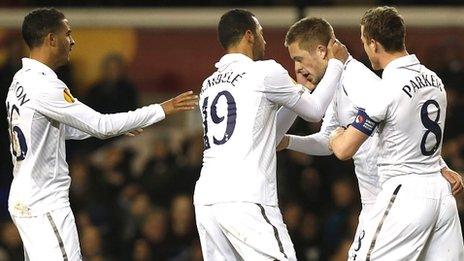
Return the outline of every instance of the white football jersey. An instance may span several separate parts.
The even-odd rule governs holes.
[[[346,63],[345,70],[342,75],[341,86],[337,90],[331,105],[327,110],[320,133],[324,135],[328,143],[330,133],[341,125],[346,127],[353,122],[359,109],[365,107],[380,82],[380,78],[364,65],[351,57]],[[358,181],[362,203],[371,203],[375,202],[376,197],[380,190],[380,185],[378,179],[377,168],[378,134],[374,133],[359,149],[353,157],[355,171]]]
[[[380,78],[364,65],[350,56],[345,64],[339,87],[336,91],[333,99],[325,114],[321,128],[319,132],[314,134],[302,137],[298,136],[290,135],[289,144],[288,148],[292,150],[299,151],[311,155],[330,155],[333,153],[329,148],[329,135],[339,126],[347,126],[353,122],[360,108],[365,108],[370,96],[374,94],[379,84]],[[360,148],[353,157],[356,175],[358,180],[362,204],[370,204],[375,202],[376,197],[380,190],[380,184],[378,183],[377,166],[378,134],[374,133]]]
[[[370,98],[379,86],[380,78],[368,68],[360,62],[350,57],[346,64],[345,70],[342,76],[341,84],[341,88],[339,88],[333,101],[333,108],[334,112],[332,117],[328,114],[330,124],[334,124],[334,119],[339,125],[331,125],[330,129],[334,130],[337,126],[347,126],[352,123],[356,116],[359,108],[365,108]],[[374,203],[377,196],[380,191],[379,179],[377,165],[378,137],[378,133],[374,132],[372,136],[362,145],[353,157],[354,167],[358,182],[362,204],[369,204]]]
[[[249,202],[272,206],[277,206],[276,169],[276,113],[281,105],[291,108],[297,103],[305,88],[300,85],[295,85],[285,69],[273,60],[255,61],[242,54],[226,54],[215,66],[219,69],[204,81],[200,95],[199,103],[203,121],[205,150],[203,156],[203,164],[200,177],[196,184],[194,199],[195,203],[204,205],[225,202]]]
[[[36,216],[69,205],[69,200],[68,196],[71,179],[68,173],[68,167],[65,154],[65,139],[83,139],[93,136],[101,138],[106,138],[119,135],[135,129],[142,128],[161,120],[165,117],[163,109],[158,105],[150,105],[137,110],[126,113],[111,114],[103,115],[86,106],[73,97],[64,83],[58,79],[54,71],[45,65],[33,59],[24,58],[22,68],[15,74],[6,99],[11,147],[11,152],[14,166],[12,183],[9,198],[9,211],[12,216]]]
[[[381,84],[379,92],[366,108],[366,114],[374,121],[379,123],[380,138],[379,145],[379,156],[378,161],[380,181],[382,183],[390,177],[412,174],[426,174],[439,173],[441,169],[440,159],[447,105],[446,92],[440,78],[432,71],[421,65],[415,55],[409,55],[394,60],[387,65],[383,72]]]

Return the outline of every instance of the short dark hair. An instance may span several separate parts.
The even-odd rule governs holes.
[[[229,11],[222,15],[218,25],[218,35],[219,41],[223,48],[226,49],[239,42],[247,30],[251,30],[254,34],[256,33],[257,25],[254,19],[255,15],[249,11],[242,9],[234,9]]]
[[[285,46],[287,47],[294,42],[298,42],[300,47],[301,48],[307,51],[309,51],[314,48],[319,44],[327,46],[330,40],[334,36],[333,30],[331,26],[325,19],[313,17],[314,18],[304,18],[300,20],[291,26],[286,35],[285,40]]]
[[[59,30],[62,25],[62,20],[66,18],[63,13],[54,8],[40,8],[32,11],[25,16],[22,26],[22,36],[29,48],[33,48],[39,46],[43,43],[44,37],[50,33],[55,33]]]
[[[365,13],[361,19],[361,25],[364,27],[363,32],[363,36],[368,40],[374,39],[382,45],[387,52],[395,52],[405,50],[405,39],[406,31],[405,22],[395,7],[384,6],[370,9]]]

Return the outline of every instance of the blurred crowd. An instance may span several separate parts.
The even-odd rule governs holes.
[[[103,141],[93,140],[68,143],[68,160],[72,182],[70,190],[71,205],[77,222],[84,260],[179,260],[202,260],[200,244],[197,235],[192,200],[193,190],[201,168],[203,147],[201,130],[180,137],[170,128],[146,130],[155,133],[152,139],[142,139],[148,153],[126,142],[130,137],[124,137]],[[351,161],[341,162],[332,157],[313,157],[290,151],[278,152],[278,171],[279,203],[299,260],[345,260],[356,227],[360,206],[359,192]],[[448,94],[448,105],[445,138],[442,154],[450,167],[464,173],[464,134],[463,130],[464,96],[461,86],[464,81],[464,64],[458,48],[444,48],[441,56],[431,56],[429,67],[437,71],[445,83]],[[126,63],[120,54],[114,53],[108,55],[102,62],[101,77],[80,99],[102,113],[110,113],[134,109],[140,103],[137,89],[126,74]],[[12,176],[9,154],[5,112],[2,108],[0,118],[1,171],[0,180],[0,260],[22,260],[23,254],[20,237],[6,210],[8,191]],[[21,66],[19,62],[24,53],[17,44],[5,43],[7,56],[0,70],[1,99],[4,100],[12,76]],[[320,126],[298,120],[289,132],[296,134],[309,134],[317,131]],[[60,77],[73,89],[70,65],[59,70]],[[458,198],[461,220],[464,220],[464,195]]]

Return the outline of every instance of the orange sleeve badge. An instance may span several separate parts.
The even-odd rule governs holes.
[[[63,90],[63,93],[65,101],[69,103],[74,103],[75,101],[75,99],[70,92],[68,88],[67,88]]]

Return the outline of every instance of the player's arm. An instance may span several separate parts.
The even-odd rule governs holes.
[[[325,73],[314,92],[310,95],[309,93],[303,93],[297,103],[292,108],[299,116],[308,121],[317,122],[321,120],[328,107],[339,84],[344,67],[344,63],[348,60],[349,54],[347,48],[337,40],[335,43],[332,39],[327,47],[329,60]]]
[[[277,113],[276,122],[276,143],[279,144],[276,149],[279,151],[284,149],[281,144],[283,142],[288,145],[288,136],[284,136],[293,124],[296,119],[298,115],[294,112],[286,107],[282,106]],[[293,81],[294,84],[300,84],[305,87],[310,91],[312,91],[315,89],[315,85],[308,81],[304,75],[299,71],[296,62],[295,65],[295,69],[296,81]],[[285,145],[285,149],[286,147],[287,145]]]
[[[65,139],[68,140],[83,140],[91,137],[93,136],[77,129],[64,124],[65,134]],[[133,130],[126,133],[124,135],[131,137],[133,137],[139,135],[143,132],[143,129],[135,129],[137,130]]]
[[[330,140],[330,147],[338,159],[343,160],[347,160],[353,157],[356,152],[368,137],[369,136],[362,132],[351,126],[346,129],[342,127],[337,128],[332,134]]]
[[[67,125],[64,125],[65,133],[65,139],[68,140],[83,140],[91,137],[93,136],[89,134],[80,130]]]
[[[321,80],[314,92],[311,94],[307,91],[301,94],[300,98],[291,108],[294,112],[307,121],[312,122],[319,122],[324,115],[326,110],[330,103],[336,90],[339,85],[340,78],[343,71],[343,65],[340,61],[335,59],[331,59],[328,64],[325,75]]]
[[[40,93],[38,99],[36,99],[36,110],[48,117],[62,123],[95,137],[103,139],[116,136],[148,126],[164,119],[166,115],[180,111],[191,110],[197,103],[197,97],[190,92],[184,93],[161,104],[154,104],[140,108],[136,110],[122,113],[108,114],[102,114],[97,112],[79,101],[70,95],[65,86],[56,86],[50,91]]]
[[[321,120],[331,100],[338,85],[343,69],[343,62],[348,58],[348,53],[345,46],[340,44],[335,44],[330,49],[332,54],[336,59],[333,58],[329,60],[325,75],[312,95],[302,85],[295,85],[289,76],[287,71],[283,67],[276,63],[272,66],[270,66],[264,79],[264,91],[266,98],[277,104],[282,105],[290,109],[307,121],[317,122]]]
[[[458,195],[463,192],[464,182],[463,184],[462,176],[454,170],[450,169],[446,163],[440,155],[440,160],[441,172],[442,176],[449,182],[452,188],[452,192],[454,196]]]
[[[374,131],[378,123],[369,117],[364,110],[359,110],[358,114],[352,124],[347,128],[340,127],[333,131],[330,137],[330,147],[338,159],[342,160],[346,160],[352,158],[357,151],[360,147]]]
[[[329,104],[338,85],[343,69],[343,63],[334,59],[330,59],[326,73],[313,94],[309,93],[304,86],[294,84],[286,71],[281,66],[272,68],[271,72],[265,78],[265,95],[270,101],[283,106],[289,109],[307,121],[313,122],[317,122],[321,120],[327,107]]]
[[[356,116],[353,122],[346,129],[341,127],[338,128],[331,133],[329,142],[330,146],[337,158],[342,160],[346,160],[353,157],[360,147],[365,141],[374,131],[379,123],[385,121],[390,117],[390,109],[395,103],[394,95],[389,90],[389,84],[382,81],[380,81],[375,93],[371,93],[368,97],[365,109],[359,108]]]
[[[333,101],[329,106],[324,117],[322,125],[320,131],[316,133],[307,136],[285,135],[280,146],[280,149],[289,149],[295,151],[301,152],[310,155],[325,156],[333,154],[329,147],[329,137],[332,131],[336,129],[336,127],[340,125],[333,108]]]
[[[285,107],[281,107],[278,111],[277,113],[276,120],[276,143],[279,144],[282,140],[287,132],[293,124],[297,117],[297,114],[296,114],[291,110]]]

